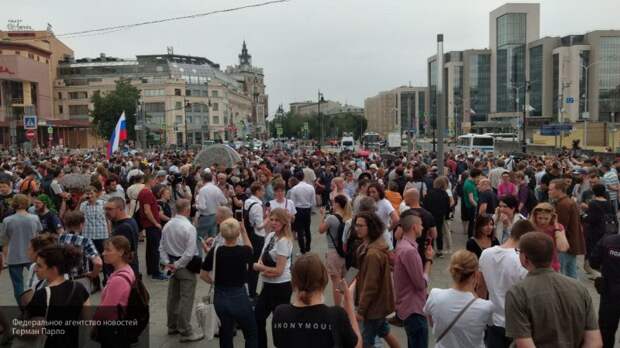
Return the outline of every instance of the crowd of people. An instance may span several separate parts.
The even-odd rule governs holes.
[[[237,328],[241,330],[246,347],[375,347],[385,341],[391,348],[401,346],[392,329],[403,326],[409,347],[427,347],[433,338],[436,347],[613,347],[620,317],[620,239],[617,222],[620,163],[568,155],[519,157],[488,153],[447,153],[441,167],[431,151],[394,154],[335,152],[295,148],[287,149],[240,150],[241,162],[200,166],[193,151],[123,154],[107,158],[96,152],[43,152],[0,157],[0,238],[3,252],[0,262],[8,267],[14,297],[25,318],[76,320],[88,315],[94,318],[141,318],[132,307],[149,303],[144,281],[167,282],[166,321],[168,335],[178,335],[180,343],[204,340],[204,331],[192,323],[198,281],[204,281],[213,287],[213,304],[220,322],[219,347],[232,347]],[[128,346],[137,339],[136,331],[93,329],[92,337],[104,346]],[[450,289],[430,288],[433,260],[449,257]],[[46,335],[44,347],[78,347],[80,340],[78,328],[68,326],[66,335]],[[600,295],[600,308],[595,308],[584,282],[593,282]],[[452,235],[460,223],[468,238],[464,244]],[[325,238],[327,253],[317,254],[316,237]],[[139,243],[143,243],[145,265],[138,262]],[[101,290],[101,300],[93,306],[88,298]],[[0,320],[0,327],[6,334],[7,324]],[[328,290],[332,301],[324,300]],[[17,337],[14,341],[36,339]]]

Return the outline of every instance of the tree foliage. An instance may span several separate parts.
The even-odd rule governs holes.
[[[270,133],[273,137],[277,137],[277,127],[282,127],[283,132],[282,136],[287,137],[304,138],[320,140],[320,124],[319,119],[316,113],[308,115],[299,115],[288,112],[283,116],[275,118],[270,124]],[[351,113],[340,113],[333,115],[326,115],[322,114],[324,125],[324,139],[327,140],[331,138],[341,138],[344,132],[352,133],[357,140],[366,129],[367,125],[367,121],[363,116]],[[308,125],[308,133],[305,134],[304,126],[306,122]]]
[[[129,139],[135,139],[136,108],[140,95],[139,90],[131,84],[130,80],[126,79],[121,79],[116,82],[116,89],[104,95],[97,93],[91,98],[95,108],[92,113],[93,119],[93,124],[96,128],[98,134],[104,138],[109,138],[114,130],[117,122],[122,113],[125,112],[127,130]]]

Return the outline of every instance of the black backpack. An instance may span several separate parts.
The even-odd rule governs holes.
[[[254,228],[251,223],[249,213],[250,215],[251,209],[259,202],[254,202],[252,203],[251,203],[247,210],[243,208],[242,214],[242,218],[245,229],[248,235],[248,236],[252,236],[254,233]]]
[[[347,254],[344,249],[344,244],[343,239],[344,231],[346,224],[343,220],[341,216],[336,214],[332,215],[337,218],[339,222],[338,232],[337,234],[337,238],[335,241],[334,238],[328,229],[327,233],[328,235],[335,247],[336,251],[340,257],[346,258]]]
[[[131,288],[126,309],[123,309],[120,305],[118,306],[119,314],[119,318],[136,323],[136,325],[128,325],[126,328],[126,333],[130,342],[137,342],[138,338],[148,325],[150,317],[149,303],[150,295],[142,280],[138,278],[132,283],[129,278],[122,273],[118,274],[131,284]]]

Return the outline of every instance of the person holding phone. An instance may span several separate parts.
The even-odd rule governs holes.
[[[548,203],[539,203],[532,211],[530,219],[536,228],[537,231],[549,235],[554,241],[554,246],[555,246],[552,257],[551,268],[558,273],[560,270],[560,263],[558,255],[558,251],[566,251],[569,247],[564,228],[557,220],[557,215],[552,205]]]

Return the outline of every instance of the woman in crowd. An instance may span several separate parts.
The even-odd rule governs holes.
[[[263,185],[265,190],[265,194],[263,200],[264,202],[268,202],[272,200],[274,197],[274,189],[271,182],[271,178],[268,172],[268,171],[263,170],[259,170],[258,175],[258,179]]]
[[[375,213],[381,220],[386,230],[384,232],[388,232],[390,228],[394,227],[398,224],[399,218],[398,211],[394,209],[389,201],[385,197],[383,186],[377,182],[369,184],[368,191],[368,196],[374,199],[376,204],[376,209]],[[392,250],[393,246],[390,233],[386,233],[387,238],[390,242],[388,246],[389,246]]]
[[[36,273],[36,262],[39,251],[47,247],[56,245],[57,241],[57,235],[50,233],[44,233],[38,235],[32,239],[30,241],[27,253],[32,263],[29,268],[26,284],[26,290],[21,294],[20,305],[26,305],[31,299],[34,292],[46,286],[47,284],[45,279],[39,279]]]
[[[160,218],[162,227],[172,218],[172,209],[170,205],[171,194],[171,190],[168,186],[163,186],[156,192],[157,202],[160,208],[159,213]]]
[[[125,309],[127,308],[130,294],[132,286],[136,278],[132,268],[130,265],[133,255],[129,240],[124,236],[119,235],[109,238],[104,244],[103,258],[105,263],[112,266],[114,270],[110,275],[101,295],[101,300],[94,319],[99,320],[114,320],[119,319],[118,307]],[[122,327],[110,326],[103,325],[97,328],[97,339],[101,344],[102,347],[129,347],[131,343],[123,334]]]
[[[484,215],[479,215],[476,220],[474,236],[467,241],[465,249],[475,254],[477,258],[479,258],[483,250],[500,244],[498,240],[495,236],[493,219],[491,217]]]
[[[258,347],[263,348],[267,348],[266,320],[276,307],[281,304],[289,303],[292,292],[290,271],[293,248],[293,238],[290,225],[289,215],[288,211],[280,208],[272,209],[270,214],[269,227],[272,231],[265,238],[264,246],[259,261],[253,265],[253,269],[260,273],[260,278],[264,284],[261,292],[257,299],[255,307],[255,315],[258,332]]]
[[[433,288],[430,293],[424,308],[424,312],[428,316],[433,327],[433,333],[436,340],[435,348],[467,347],[484,347],[484,333],[487,325],[492,325],[493,304],[489,301],[477,298],[475,291],[477,284],[478,258],[472,253],[465,250],[459,250],[452,255],[449,270],[453,280],[452,288],[446,289]],[[462,314],[450,328],[450,326],[457,315],[462,312]]]
[[[555,248],[552,259],[552,268],[558,273],[560,269],[560,264],[558,254],[558,252],[565,252],[569,247],[565,232],[564,226],[557,222],[557,215],[552,205],[548,203],[539,203],[532,211],[530,218],[530,220],[534,225],[538,231],[549,235],[554,241]]]
[[[383,338],[390,347],[400,347],[396,338],[391,332],[386,316],[395,311],[393,290],[388,253],[389,249],[385,240],[382,236],[385,229],[383,222],[372,212],[360,212],[354,219],[356,236],[364,241],[357,251],[357,263],[360,269],[357,279],[356,287],[357,319],[363,322],[363,343],[365,347],[374,346],[376,337]]]
[[[425,195],[429,192],[428,188],[424,180],[424,170],[419,167],[413,169],[411,178],[410,179],[405,186],[405,191],[411,188],[416,188],[420,194],[420,198],[422,201]]]
[[[282,208],[288,211],[291,223],[292,224],[297,213],[294,202],[291,200],[286,198],[286,193],[285,191],[286,187],[286,183],[281,179],[277,179],[273,181],[274,200],[273,198],[269,203],[270,209]]]
[[[495,227],[495,236],[502,244],[509,238],[512,227],[517,221],[526,219],[525,217],[518,212],[519,201],[513,196],[506,196],[500,199],[499,204],[493,216],[493,220]]]
[[[397,212],[403,199],[396,181],[389,181],[388,184],[388,190],[385,191],[385,195],[387,200],[388,200]]]
[[[78,248],[71,246],[52,246],[40,250],[37,256],[37,276],[47,281],[47,286],[36,291],[26,307],[26,312],[29,318],[43,318],[47,321],[46,330],[58,332],[64,329],[64,334],[48,335],[45,342],[45,348],[54,348],[58,347],[71,348],[79,346],[79,325],[68,325],[67,322],[75,321],[86,316],[82,311],[89,306],[89,293],[80,283],[66,279],[65,275],[80,262],[82,255]]]
[[[326,216],[324,209],[321,209],[321,222],[319,228],[319,233],[326,233],[327,251],[325,258],[328,272],[332,282],[332,291],[334,304],[338,306],[341,304],[341,294],[338,290],[338,285],[343,278],[346,272],[345,265],[346,265],[345,258],[338,254],[336,247],[339,242],[338,239],[341,238],[338,231],[341,227],[345,229],[347,224],[350,226],[352,215],[349,200],[343,195],[339,195],[334,198],[333,213]]]
[[[207,255],[202,266],[201,278],[215,287],[214,306],[221,323],[219,331],[219,344],[221,348],[233,348],[233,337],[236,323],[240,326],[244,334],[246,348],[257,348],[257,328],[251,304],[244,285],[248,270],[252,262],[252,247],[251,242],[246,232],[235,218],[228,218],[219,225],[219,233],[224,239],[224,244],[206,251]],[[242,246],[237,243],[240,235],[244,241]],[[215,272],[215,279],[211,278],[213,274],[208,272]]]
[[[353,298],[346,282],[342,279],[336,285],[344,298],[344,308],[338,305],[331,307],[326,306],[324,302],[324,292],[328,282],[328,271],[316,253],[307,253],[297,258],[292,268],[292,284],[294,292],[292,303],[278,306],[273,315],[272,328],[274,346],[281,348],[340,347],[345,348],[362,347],[362,342],[353,306]],[[304,325],[293,327],[289,323],[298,323],[311,324],[310,328]]]
[[[433,183],[433,187],[424,198],[424,208],[432,214],[437,228],[437,236],[436,240],[437,256],[441,257],[443,252],[444,232],[449,235],[449,231],[444,231],[445,227],[444,221],[449,218],[450,210],[450,199],[446,191],[448,187],[448,179],[444,176],[440,176],[435,179]]]

